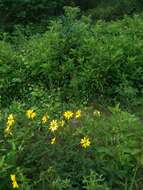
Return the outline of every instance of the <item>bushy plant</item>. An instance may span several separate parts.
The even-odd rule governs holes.
[[[87,17],[81,16],[80,10],[77,8],[65,7],[65,16],[64,16],[56,21],[51,21],[49,28],[44,34],[31,37],[30,40],[26,39],[21,40],[20,45],[16,48],[8,43],[1,41],[2,46],[1,53],[1,59],[8,59],[1,66],[1,96],[3,105],[9,104],[12,100],[17,99],[21,100],[26,99],[35,88],[44,89],[46,92],[51,91],[57,92],[62,101],[79,100],[87,102],[95,99],[98,97],[108,97],[121,102],[124,104],[126,103],[135,102],[138,96],[142,97],[143,71],[143,67],[142,60],[143,56],[142,51],[142,34],[143,26],[142,15],[138,16],[134,16],[134,18],[126,17],[122,20],[110,23],[98,22],[94,25],[91,25],[91,20]]]
[[[138,17],[130,18],[127,17],[120,21],[110,23],[98,22],[93,26],[91,26],[90,21],[87,17],[82,17],[79,20],[80,14],[78,9],[66,8],[66,16],[57,21],[52,23],[48,31],[40,37],[36,37],[30,40],[27,44],[24,51],[23,58],[27,73],[31,73],[29,76],[38,82],[42,81],[46,88],[51,89],[55,89],[60,88],[64,99],[79,98],[87,100],[88,99],[93,99],[99,94],[121,100],[129,101],[141,94],[142,84],[143,79],[142,78],[143,67],[142,62],[142,36],[141,32],[143,28],[142,20],[142,16]]]
[[[8,99],[10,93],[11,95],[12,96],[13,96],[11,90],[10,92],[10,87],[13,86],[15,86],[15,84],[18,84],[20,79],[16,78],[17,68],[17,64],[15,62],[15,56],[14,52],[9,44],[1,41],[0,44],[0,100],[2,104],[3,98],[3,94],[8,104],[9,100]],[[16,88],[15,89],[16,91]]]
[[[1,126],[0,130],[1,142],[0,154],[1,158],[0,163],[0,185],[1,189],[11,189],[14,184],[19,186],[20,189],[36,189],[43,190],[47,189],[52,190],[75,189],[80,190],[84,188],[88,190],[97,189],[132,189],[139,186],[140,182],[142,167],[142,130],[140,121],[134,115],[121,111],[118,107],[110,108],[111,115],[107,116],[102,112],[91,108],[87,108],[82,110],[77,109],[68,111],[64,109],[60,114],[55,112],[48,112],[48,110],[43,110],[32,108],[25,110],[19,106],[15,111],[10,110],[1,114],[0,119]],[[11,174],[15,175],[15,180],[10,179]]]

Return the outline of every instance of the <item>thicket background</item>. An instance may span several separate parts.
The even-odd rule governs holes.
[[[103,19],[107,20],[119,18],[123,16],[125,14],[131,14],[136,12],[140,12],[143,8],[143,1],[141,0],[87,0],[0,0],[0,21],[1,29],[4,30],[12,30],[13,26],[16,24],[20,24],[35,23],[40,24],[40,23],[44,24],[49,18],[57,16],[62,14],[63,12],[63,7],[66,6],[78,6],[88,14],[91,14],[94,19]]]

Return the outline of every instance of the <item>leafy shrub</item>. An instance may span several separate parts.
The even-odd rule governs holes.
[[[30,77],[36,82],[40,81],[49,89],[55,89],[60,88],[63,93],[64,99],[78,98],[85,99],[94,99],[98,94],[111,97],[117,97],[122,100],[130,100],[138,96],[141,92],[143,79],[142,78],[143,67],[142,62],[142,33],[143,27],[142,16],[136,16],[132,19],[127,17],[120,21],[110,23],[98,22],[93,26],[90,25],[90,20],[85,17],[81,17],[81,19],[77,19],[80,15],[78,9],[67,8],[66,11],[66,16],[57,21],[52,23],[48,31],[40,37],[35,37],[29,41],[24,49],[24,53],[23,55],[27,73],[31,72]]]
[[[10,45],[4,42],[0,42],[0,63],[1,61],[0,66],[0,93],[1,103],[3,100],[3,94],[5,94],[5,97],[9,97],[9,93],[12,93],[9,91],[9,87],[14,85],[14,81],[15,75],[14,71],[15,69],[14,70],[15,66],[17,70],[17,68],[15,62],[15,55],[14,57],[12,49]],[[13,79],[13,80],[10,79],[14,78]],[[13,65],[13,69],[12,67]]]
[[[0,85],[0,104],[1,106],[10,104],[11,101],[18,98],[22,97],[24,85],[24,78],[23,65],[21,64],[20,57],[14,50],[11,46],[11,45],[3,41],[1,41],[0,44]]]
[[[103,113],[91,108],[84,109],[80,112],[76,110],[73,110],[74,115],[69,112],[57,114],[56,110],[51,112],[46,109],[42,110],[34,108],[27,111],[19,106],[16,111],[9,110],[1,113],[1,117],[0,123],[2,127],[0,129],[1,145],[0,152],[0,178],[1,182],[0,185],[1,189],[12,189],[12,184],[10,178],[10,174],[15,174],[20,189],[47,189],[52,190],[75,189],[80,190],[84,188],[88,190],[103,189],[117,189],[121,190],[126,188],[133,189],[140,184],[142,165],[142,131],[141,124],[135,116],[126,112],[122,112],[118,107],[110,109],[111,115],[107,116]],[[53,120],[58,123],[58,128],[53,125]],[[62,126],[60,122],[63,118],[66,123]],[[43,116],[48,118],[43,120]],[[52,132],[51,127],[52,126],[54,130]],[[88,140],[83,142],[84,138]]]
[[[142,97],[143,71],[143,67],[142,60],[143,56],[142,52],[142,34],[143,26],[142,15],[138,16],[134,16],[134,18],[126,17],[122,20],[110,23],[98,22],[94,25],[91,25],[90,19],[80,15],[79,9],[67,7],[65,10],[65,16],[64,16],[56,21],[52,21],[47,32],[41,35],[35,35],[29,39],[22,39],[20,45],[16,45],[17,48],[13,47],[8,43],[1,41],[2,46],[1,53],[1,60],[5,59],[3,64],[1,64],[1,82],[0,86],[1,90],[1,103],[4,105],[8,104],[13,100],[25,100],[35,88],[44,89],[49,95],[51,91],[57,92],[62,101],[79,100],[87,102],[95,99],[98,97],[108,97],[121,102],[124,104],[126,103],[135,102],[138,96]]]

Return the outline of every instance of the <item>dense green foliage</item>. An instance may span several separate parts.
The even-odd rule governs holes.
[[[88,13],[91,14],[93,19],[97,19],[110,20],[120,18],[124,16],[125,14],[128,15],[132,15],[133,13],[142,11],[143,7],[143,1],[141,0],[112,0],[104,1],[101,0],[95,7],[95,9],[93,5],[88,11]]]
[[[54,17],[63,13],[63,7],[66,6],[73,5],[80,6],[82,10],[90,10],[89,12],[92,14],[93,18],[99,18],[108,20],[117,18],[122,16],[125,14],[131,14],[135,12],[141,11],[143,7],[143,3],[142,0],[0,0],[0,21],[1,29],[11,31],[11,30],[15,24],[24,24],[35,23],[39,24],[42,23],[47,22],[47,18]]]
[[[5,42],[1,41],[0,55],[1,63],[0,67],[1,79],[0,89],[1,101],[3,105],[15,99],[27,98],[25,96],[35,85],[48,90],[60,91],[63,101],[73,99],[84,101],[95,99],[99,96],[107,97],[124,102],[136,101],[137,96],[142,96],[143,74],[143,52],[142,39],[143,23],[142,16],[136,16],[132,19],[127,17],[120,21],[108,23],[98,22],[93,26],[91,26],[90,21],[87,17],[81,17],[81,20],[77,19],[79,9],[69,9],[68,7],[66,14],[63,18],[53,22],[51,24],[48,31],[41,35],[32,37],[30,40],[24,42],[21,48],[17,51]]]

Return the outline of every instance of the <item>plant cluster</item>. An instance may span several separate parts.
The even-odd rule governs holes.
[[[75,189],[80,190],[84,189],[89,190],[93,190],[130,189],[139,188],[142,183],[140,179],[141,175],[143,161],[142,146],[142,130],[140,122],[135,116],[122,111],[118,107],[114,108],[110,108],[111,115],[107,117],[106,114],[100,111],[89,108],[77,110],[66,110],[59,114],[33,108],[27,110],[19,109],[15,112],[11,110],[1,113],[0,122],[1,126],[0,135],[1,139],[0,150],[0,189],[9,189],[18,188],[21,190],[31,190],[35,189],[44,190],[46,189],[53,190]]]
[[[94,25],[91,25],[89,17],[80,16],[79,8],[71,8],[67,7],[65,11],[65,16],[56,21],[52,21],[47,32],[41,35],[35,36],[28,40],[26,40],[17,50],[8,43],[3,41],[0,42],[0,62],[0,89],[1,103],[4,104],[16,100],[26,98],[27,100],[27,94],[31,93],[34,89],[39,88],[39,91],[56,91],[65,102],[72,99],[84,101],[93,100],[99,96],[112,98],[112,100],[117,100],[124,103],[135,102],[137,97],[142,96],[143,78],[143,52],[142,41],[143,22],[142,15],[138,16],[134,16],[134,18],[126,17],[122,20],[110,23],[98,22]]]

